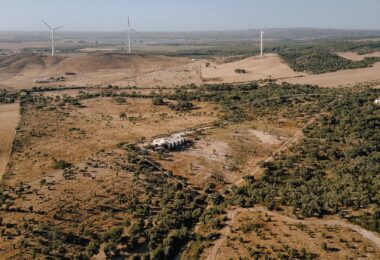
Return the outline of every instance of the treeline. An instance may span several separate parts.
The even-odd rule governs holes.
[[[329,214],[340,214],[344,216],[353,210],[369,208],[379,212],[380,194],[380,108],[372,102],[380,95],[378,90],[369,90],[347,93],[332,106],[329,111],[316,122],[304,130],[304,138],[287,152],[279,156],[272,162],[268,162],[264,164],[265,173],[259,180],[247,176],[248,185],[241,188],[235,188],[233,194],[229,199],[231,203],[243,206],[251,206],[256,203],[263,203],[273,210],[281,205],[293,207],[293,214],[308,217]],[[380,214],[374,214],[378,217],[375,221],[369,216],[370,221],[363,217],[360,222],[375,226],[380,224]]]
[[[8,104],[16,102],[16,101],[18,97],[18,93],[16,92],[11,92],[4,89],[5,90],[0,90],[0,103]]]
[[[247,84],[239,85],[226,84],[202,86],[192,90],[178,90],[174,93],[166,96],[169,100],[186,101],[199,101],[216,103],[221,105],[224,111],[224,115],[223,120],[228,120],[234,122],[239,122],[250,119],[260,117],[283,117],[290,118],[303,117],[306,115],[314,113],[326,104],[337,94],[336,90],[328,89],[322,89],[316,86],[308,85],[298,85],[269,83],[264,86],[260,86],[256,83],[251,83]]]
[[[296,49],[283,49],[278,52],[282,59],[285,60],[294,71],[304,71],[319,74],[328,72],[332,72],[344,69],[353,69],[369,67],[375,63],[380,61],[380,57],[367,57],[360,61],[353,61],[342,57],[338,55],[327,50],[320,49],[314,48],[300,48]]]

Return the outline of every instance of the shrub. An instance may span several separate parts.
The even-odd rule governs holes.
[[[67,162],[63,160],[54,160],[54,169],[64,169],[68,168],[72,166],[72,164]]]

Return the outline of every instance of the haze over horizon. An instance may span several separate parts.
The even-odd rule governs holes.
[[[380,30],[380,20],[376,18],[380,9],[380,1],[372,0],[357,1],[353,0],[337,0],[333,2],[326,0],[317,1],[313,0],[305,1],[296,0],[276,1],[238,0],[234,1],[224,0],[211,0],[205,1],[197,0],[189,2],[170,0],[155,1],[151,0],[132,1],[110,0],[106,2],[99,0],[88,0],[76,1],[72,0],[60,1],[37,0],[33,1],[25,0],[16,0],[12,1],[0,0],[1,5],[0,14],[0,31],[43,31],[47,29],[41,21],[41,17],[54,26],[65,25],[64,31],[123,31],[126,27],[126,16],[130,14],[132,25],[136,30],[153,32],[178,31],[218,31],[241,30],[263,27],[267,23],[269,27],[278,28],[311,28]]]

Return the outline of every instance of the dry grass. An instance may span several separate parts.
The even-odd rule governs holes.
[[[206,83],[226,83],[245,82],[263,79],[289,78],[304,75],[301,73],[297,73],[291,70],[289,66],[282,61],[276,54],[267,54],[262,60],[257,56],[244,59],[232,62],[219,64],[218,63],[210,62],[210,66],[206,67],[205,62],[202,66],[202,77]],[[244,74],[237,74],[234,69],[244,69],[248,72]]]
[[[13,155],[10,164],[10,176],[9,181],[14,184],[23,181],[27,181],[40,178],[51,171],[53,159],[61,159],[73,163],[77,163],[102,149],[109,149],[121,142],[128,142],[133,143],[144,138],[148,139],[154,136],[184,129],[201,124],[213,122],[216,118],[216,114],[209,113],[215,105],[198,103],[199,109],[192,113],[181,113],[175,112],[164,106],[158,107],[152,105],[150,99],[135,99],[129,98],[126,105],[119,105],[110,98],[101,98],[82,101],[84,108],[70,107],[62,111],[38,110],[30,106],[21,118],[20,130],[16,138],[22,145]],[[121,112],[125,112],[127,116],[126,120],[118,118]]]

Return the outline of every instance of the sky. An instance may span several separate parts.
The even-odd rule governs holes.
[[[46,29],[45,25],[41,22],[41,17],[53,26],[65,26],[64,31],[120,31],[126,28],[126,16],[130,15],[133,28],[140,31],[197,31],[220,30],[240,30],[256,28],[261,28],[267,23],[268,27],[277,28],[303,27],[349,29],[371,29],[380,30],[380,0],[244,0],[0,0],[0,31],[42,31]]]

